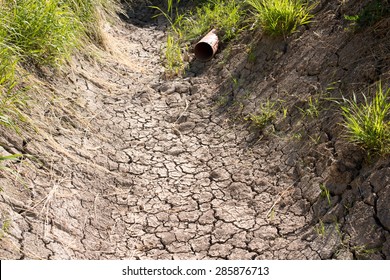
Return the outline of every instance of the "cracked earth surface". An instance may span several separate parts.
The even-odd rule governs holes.
[[[221,83],[209,73],[170,81],[164,80],[160,55],[165,33],[154,26],[123,25],[105,27],[111,52],[107,57],[99,56],[96,60],[74,59],[71,72],[62,75],[62,79],[52,78],[58,93],[68,92],[60,98],[64,107],[68,105],[78,112],[79,120],[56,115],[56,123],[48,128],[53,136],[40,140],[57,144],[58,152],[42,161],[41,169],[36,170],[28,166],[20,166],[20,173],[30,180],[27,187],[6,186],[1,196],[2,209],[7,209],[12,223],[8,236],[0,246],[1,259],[168,259],[308,259],[353,258],[353,254],[342,243],[343,236],[337,223],[326,224],[326,236],[321,236],[318,224],[318,209],[326,206],[326,199],[319,203],[320,188],[310,188],[321,179],[317,176],[309,176],[297,167],[298,155],[291,152],[295,146],[286,137],[251,145],[251,130],[237,128],[226,116],[215,109],[214,95],[221,90]],[[372,206],[378,201],[372,198],[371,202],[357,202],[350,214],[353,218],[366,212],[366,218],[371,219]],[[51,154],[52,150],[41,146],[39,139],[30,139],[20,150],[37,154]],[[389,233],[374,222],[375,226],[368,230],[366,245],[371,239],[385,241]],[[349,223],[352,233],[359,224],[354,221]],[[379,189],[388,188],[381,181]],[[19,147],[17,139],[12,147]],[[325,144],[322,152],[329,152]],[[48,109],[46,115],[55,114]],[[383,258],[385,253],[376,257]]]

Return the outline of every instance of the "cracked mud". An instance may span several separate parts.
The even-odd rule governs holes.
[[[22,185],[0,177],[4,190],[1,194],[0,207],[3,213],[2,222],[9,219],[11,226],[0,244],[1,259],[273,259],[386,258],[390,257],[389,214],[387,206],[389,199],[389,162],[381,161],[374,169],[361,167],[359,173],[352,171],[362,162],[357,151],[356,158],[348,156],[349,150],[338,140],[331,139],[332,132],[321,126],[310,127],[310,123],[296,124],[296,114],[290,113],[288,120],[275,124],[275,130],[288,131],[291,136],[262,139],[244,124],[232,122],[230,114],[220,110],[215,100],[231,86],[226,82],[232,76],[230,68],[240,65],[240,55],[231,54],[232,60],[230,65],[207,70],[210,64],[194,65],[186,78],[170,81],[164,80],[160,57],[165,34],[155,26],[137,26],[129,23],[114,27],[106,25],[110,54],[96,59],[74,58],[71,71],[51,78],[64,110],[78,113],[76,118],[57,114],[49,108],[38,117],[52,118],[53,124],[45,128],[52,134],[46,139],[30,138],[26,144],[19,138],[8,137],[10,151],[16,150],[38,156],[42,161],[17,167],[27,184]],[[308,83],[319,85],[313,78],[323,75],[321,60],[329,62],[330,49],[316,65],[304,66],[305,60],[294,66],[296,77],[282,78],[285,74],[276,69],[274,74],[279,77],[279,93],[286,84]],[[310,133],[318,133],[321,142],[315,148],[291,139],[296,127],[306,127]],[[258,49],[263,76],[272,63],[267,61],[272,52],[266,53]],[[276,88],[265,77],[260,77],[258,86],[268,93]],[[258,73],[251,63],[246,62],[237,73],[243,77],[248,73]],[[326,183],[331,191],[330,204],[321,194],[321,183]],[[244,108],[255,107],[257,101],[249,98],[250,104]],[[247,79],[249,86],[254,76],[249,74]],[[290,48],[299,48],[296,41]],[[276,43],[273,47],[286,48]],[[322,45],[316,51],[323,52]]]

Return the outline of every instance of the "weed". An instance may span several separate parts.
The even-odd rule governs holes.
[[[326,230],[325,225],[321,219],[320,219],[318,224],[316,225],[314,229],[315,229],[316,233],[320,236],[324,236],[326,234]]]
[[[0,233],[0,239],[1,241],[4,237],[9,231],[11,225],[11,221],[7,219],[3,221],[1,226]]]
[[[298,108],[303,116],[305,117],[316,118],[319,116],[320,108],[319,99],[317,98],[313,98],[310,96],[307,102],[307,108],[303,109],[304,108]]]
[[[365,245],[359,245],[351,248],[351,249],[355,254],[358,258],[367,258],[371,255],[376,253],[381,250],[379,249],[381,248],[369,248]]]
[[[328,93],[334,91],[339,88],[339,86],[341,82],[339,79],[338,81],[336,81],[329,83],[325,89],[325,92]]]
[[[6,28],[6,22],[5,20],[7,16],[3,7],[0,7],[0,20],[1,18],[0,25],[0,92],[4,91],[4,87],[6,87],[8,83],[12,83],[13,82],[17,64],[18,60],[15,55],[16,51],[14,47],[12,50],[11,46],[7,45],[6,41],[8,36]]]
[[[171,5],[168,5],[168,11],[166,12],[161,8],[157,6],[151,6],[149,7],[158,10],[160,13],[153,17],[157,17],[163,15],[168,21],[170,25],[171,30],[175,33],[179,40],[179,43],[181,43],[180,39],[181,40],[183,36],[183,31],[181,30],[181,26],[184,18],[184,14],[180,15],[178,12],[177,8],[175,9],[176,13],[174,15],[173,11],[172,2]]]
[[[12,50],[5,44],[5,39],[6,35],[0,33],[0,91],[4,91],[8,84],[12,83],[14,80],[14,76],[16,71],[16,67],[18,59],[17,58],[14,54]],[[0,25],[0,32],[2,31]]]
[[[343,240],[343,234],[341,226],[340,228],[340,223],[338,222],[336,218],[335,219],[334,223],[336,232],[340,239],[341,240]]]
[[[331,206],[330,192],[328,188],[327,188],[325,184],[320,184],[321,196],[321,197],[326,198],[329,206]]]
[[[247,0],[247,3],[253,7],[255,15],[265,33],[274,36],[286,36],[296,31],[297,27],[303,25],[310,23],[313,16],[309,13],[314,7],[313,5],[309,5],[307,1],[301,0]]]
[[[283,114],[283,118],[286,118],[288,113],[288,108],[282,108]]]
[[[165,54],[166,76],[171,77],[184,73],[185,68],[185,64],[183,58],[181,50],[182,40],[183,34],[180,28],[184,15],[179,15],[176,7],[175,11],[176,13],[174,14],[173,0],[168,0],[168,11],[166,12],[161,8],[157,6],[151,6],[149,7],[157,10],[161,13],[155,16],[156,17],[162,15],[168,20],[171,29],[167,36]],[[181,1],[177,0],[176,5]]]
[[[173,76],[178,75],[184,72],[185,64],[182,57],[181,48],[176,36],[173,34],[168,34],[167,39],[167,43],[165,52],[166,62],[166,72],[168,76]]]
[[[389,97],[390,89],[384,90],[382,87],[381,82],[378,82],[375,94],[371,102],[363,93],[364,101],[362,104],[358,104],[355,93],[352,100],[343,98],[344,103],[341,107],[344,120],[343,125],[347,131],[347,136],[350,141],[362,147],[370,154],[384,154],[390,151],[390,123],[389,119],[390,107]]]
[[[229,100],[229,94],[224,94],[220,96],[219,96],[216,101],[216,105],[219,107],[222,107],[228,104]]]
[[[298,140],[298,141],[302,139],[303,137],[302,133],[298,132],[294,133],[293,133],[291,137],[292,137],[292,139]]]
[[[251,52],[248,52],[248,58],[247,56],[248,62],[253,63],[255,63],[256,59],[256,56],[254,52],[253,51],[249,51]]]
[[[18,154],[11,154],[13,155],[5,156],[1,156],[0,154],[0,162],[6,161],[9,160],[17,160],[24,155]]]
[[[232,77],[232,85],[233,91],[238,90],[240,86],[240,82],[238,78]]]
[[[250,115],[245,118],[246,121],[250,121],[252,125],[261,130],[265,128],[265,127],[273,122],[276,118],[279,112],[280,108],[281,107],[277,105],[277,102],[272,102],[269,100],[265,101],[267,102],[261,104],[260,106],[260,110],[259,114],[248,114]]]
[[[321,135],[318,134],[313,136],[309,135],[310,140],[314,143],[312,144],[315,144],[316,145],[320,143],[321,141]]]
[[[173,2],[175,1],[171,0],[167,0],[167,8],[168,12],[172,13],[173,11]],[[180,0],[176,0],[176,4],[179,4],[180,2]]]
[[[256,59],[257,59],[255,51],[255,47],[254,44],[249,44],[246,48],[247,60],[250,63],[255,63]]]
[[[269,217],[270,221],[274,220],[276,215],[275,209],[273,207],[269,214]]]
[[[36,64],[44,64],[57,65],[65,61],[76,47],[80,45],[81,38],[86,34],[96,41],[101,42],[98,7],[103,8],[107,11],[112,10],[114,6],[112,0],[93,0],[89,1],[85,0],[47,0],[43,1],[37,0],[19,0],[17,1],[5,0],[1,2],[0,11],[0,54],[3,55],[5,49],[8,49],[9,53],[20,58],[23,61],[31,61]]]

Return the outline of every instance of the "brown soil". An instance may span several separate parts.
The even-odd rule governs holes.
[[[2,224],[10,223],[0,242],[0,259],[333,259],[390,259],[390,161],[388,157],[367,159],[364,152],[344,140],[338,104],[330,100],[371,88],[380,78],[384,84],[390,80],[390,19],[385,19],[360,31],[349,30],[350,23],[342,19],[345,11],[357,12],[361,7],[353,1],[334,1],[321,1],[317,8],[315,22],[285,40],[268,38],[258,33],[224,47],[211,62],[203,63],[192,61],[185,77],[169,80],[164,79],[161,56],[165,35],[162,27],[146,20],[148,11],[141,7],[126,20],[104,25],[108,50],[94,49],[92,57],[76,56],[69,66],[54,74],[42,68],[42,75],[34,77],[37,88],[30,114],[38,133],[28,130],[19,136],[1,127],[0,142],[5,154],[19,152],[32,156],[9,165],[21,175],[21,181],[8,173],[1,177],[0,210]],[[250,113],[256,113],[267,99],[276,100],[288,111],[285,118],[281,112],[271,124],[262,129],[251,126],[244,118]],[[320,101],[318,116],[311,115],[309,97]],[[322,186],[329,190],[329,198],[320,190]]]

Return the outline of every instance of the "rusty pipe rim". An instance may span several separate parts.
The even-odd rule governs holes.
[[[200,60],[202,61],[206,61],[211,60],[217,51],[219,42],[219,39],[216,33],[216,29],[213,29],[208,33],[196,44],[194,49],[195,57]]]

